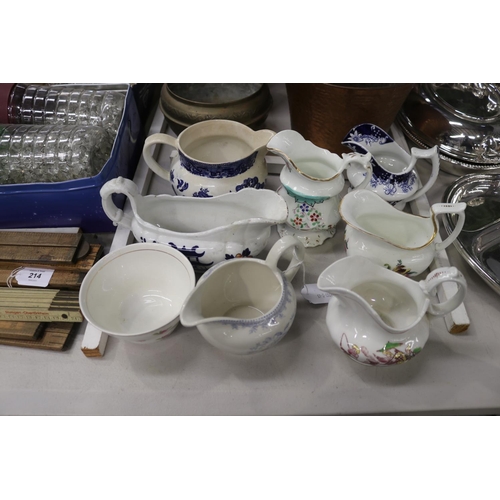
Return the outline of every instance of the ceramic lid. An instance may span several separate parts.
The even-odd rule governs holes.
[[[398,117],[399,122],[407,136],[419,145],[426,147],[438,146],[442,158],[466,166],[486,168],[497,168],[500,164],[500,88],[497,84],[475,83],[468,84],[454,83],[429,83],[417,85],[406,100]]]

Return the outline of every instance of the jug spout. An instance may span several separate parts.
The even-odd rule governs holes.
[[[208,323],[215,321],[215,318],[208,317],[203,314],[202,298],[205,292],[203,283],[199,283],[198,286],[187,299],[182,308],[180,315],[180,320],[183,326],[190,327],[197,326],[201,324]]]
[[[319,181],[326,182],[335,179],[342,172],[344,162],[338,155],[315,145],[310,141],[305,139],[301,134],[293,130],[283,130],[275,135],[268,143],[267,147],[269,151],[281,157],[285,162],[287,168],[292,169],[303,177],[313,181]]]
[[[253,133],[252,141],[253,143],[254,149],[259,150],[267,147],[268,142],[273,138],[277,133],[269,129],[261,129]]]
[[[273,131],[268,129],[261,129],[253,133],[252,139],[252,143],[254,150],[257,154],[256,161],[260,162],[265,160],[264,158],[268,152],[267,143],[268,145],[269,140],[277,133]]]
[[[367,152],[363,154],[351,153],[349,154],[343,153],[342,157],[343,161],[342,170],[346,169],[349,177],[349,170],[354,169],[358,170],[363,172],[364,178],[358,185],[352,185],[354,190],[359,190],[364,189],[368,186],[371,181],[373,173],[372,165],[371,164],[372,156],[370,152]]]

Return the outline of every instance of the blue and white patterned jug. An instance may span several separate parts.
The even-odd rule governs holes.
[[[370,152],[372,156],[371,161],[373,171],[371,179],[365,188],[373,191],[385,200],[402,210],[407,201],[411,201],[424,194],[433,186],[439,173],[439,161],[437,146],[430,149],[411,148],[411,155],[405,151],[382,129],[372,123],[363,123],[352,128],[341,143],[357,153],[365,153]],[[432,164],[432,169],[428,181],[422,187],[414,167],[419,158],[430,160]],[[349,180],[353,186],[357,186],[363,181],[365,173],[361,168],[352,169],[347,173]]]
[[[264,189],[268,172],[265,157],[267,150],[266,145],[275,132],[266,129],[255,131],[243,124],[230,120],[206,120],[187,127],[177,138],[163,133],[153,134],[146,139],[143,151],[144,161],[156,174],[170,181],[176,195],[207,198],[241,190],[247,188]],[[168,169],[162,166],[152,157],[152,147],[156,144],[164,144],[178,150]]]

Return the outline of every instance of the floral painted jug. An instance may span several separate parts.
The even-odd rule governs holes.
[[[342,143],[354,151],[361,154],[370,152],[372,156],[371,161],[373,172],[371,179],[366,188],[372,190],[382,198],[400,209],[404,208],[405,203],[425,194],[434,184],[439,174],[439,159],[437,146],[430,149],[411,148],[411,155],[405,151],[382,129],[375,125],[369,123],[365,123],[356,126],[349,131]],[[415,165],[418,159],[425,159],[431,161],[432,169],[428,180],[422,187],[415,169]],[[362,169],[358,168],[348,171],[348,178],[352,185],[356,186],[364,180],[365,173]]]
[[[440,267],[428,274],[425,279],[418,282],[379,266],[362,256],[353,256],[341,259],[333,263],[320,274],[317,284],[319,289],[333,295],[328,304],[326,320],[328,330],[336,345],[353,360],[366,365],[375,366],[389,366],[409,361],[422,351],[429,337],[429,321],[427,315],[442,316],[457,308],[463,301],[467,288],[466,280],[455,267]],[[436,302],[435,293],[436,287],[450,281],[457,284],[457,292],[446,301],[441,303]]]
[[[335,234],[336,226],[340,219],[339,210],[340,196],[345,184],[343,172],[355,166],[365,172],[365,177],[356,187],[360,189],[367,185],[371,177],[370,152],[363,155],[355,153],[345,154],[341,157],[306,140],[297,131],[285,130],[276,134],[267,144],[268,150],[284,159],[285,164],[280,174],[281,186],[278,191],[288,205],[288,218],[286,223],[277,225],[279,234],[295,236],[308,248],[320,245]]]
[[[344,241],[347,256],[364,256],[376,264],[405,275],[414,277],[424,272],[429,266],[437,253],[446,248],[457,238],[463,227],[465,220],[466,203],[436,203],[431,206],[430,217],[422,217],[398,210],[371,191],[366,189],[347,193],[342,200],[339,213],[346,224]],[[457,221],[454,231],[443,241],[435,241],[439,231],[438,216],[444,214],[457,214]]]

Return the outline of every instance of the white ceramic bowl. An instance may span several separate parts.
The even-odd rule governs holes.
[[[182,253],[168,246],[154,243],[136,243],[122,248],[107,255],[97,262],[86,275],[81,285],[79,297],[81,311],[89,323],[110,336],[137,343],[152,342],[171,334],[179,322],[179,314],[184,301],[195,285],[195,275],[192,265]]]

